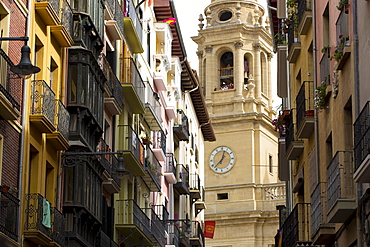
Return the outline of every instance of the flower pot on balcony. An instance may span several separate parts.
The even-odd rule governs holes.
[[[308,110],[306,111],[305,112],[305,116],[309,117],[310,116],[314,116],[314,110]]]
[[[146,145],[150,144],[150,140],[146,138],[142,138],[142,141],[144,145]]]

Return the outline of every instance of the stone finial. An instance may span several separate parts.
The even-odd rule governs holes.
[[[265,22],[266,26],[265,27],[268,32],[270,29],[270,22],[268,18],[267,17]]]
[[[206,8],[208,9],[205,11],[207,23],[207,26],[210,26],[211,24],[211,20],[212,20],[211,16],[211,12],[210,8]]]
[[[238,2],[236,6],[236,11],[237,9],[236,14],[237,22],[240,23],[241,23],[241,18],[240,20],[241,14],[241,10],[240,12],[241,8],[240,2]]]
[[[204,25],[203,23],[204,19],[202,14],[200,14],[198,20],[200,23],[198,25],[201,31],[203,29]]]

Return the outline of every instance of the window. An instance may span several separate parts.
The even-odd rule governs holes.
[[[269,164],[269,172],[272,173],[273,173],[273,160],[272,155],[269,155],[269,162],[268,160]]]
[[[5,37],[9,37],[9,13],[3,4],[0,1],[0,36]],[[6,81],[7,73],[6,71],[8,67],[7,68],[7,63],[1,56],[0,58],[0,84],[6,87]],[[7,53],[8,47],[8,43],[10,42],[2,42],[1,48]]]
[[[226,10],[222,11],[219,15],[220,22],[221,21],[226,21],[230,19],[231,19],[232,15],[232,12],[228,11],[229,10]]]
[[[228,193],[220,193],[218,194],[217,195],[217,200],[225,200],[230,199],[228,197]]]

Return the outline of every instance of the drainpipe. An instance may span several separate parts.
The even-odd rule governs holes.
[[[355,118],[356,120],[360,112],[360,98],[359,65],[359,55],[358,34],[358,30],[357,7],[357,0],[353,0],[352,3],[353,30],[354,62],[354,104]],[[358,246],[363,246],[361,216],[362,206],[363,200],[361,200],[363,192],[362,184],[358,182],[357,187],[357,209],[356,214],[357,232]]]
[[[320,160],[319,155],[319,144],[318,117],[318,111],[319,110],[315,109],[314,114],[314,126],[315,146],[315,153],[316,173],[316,180],[318,185],[320,182],[320,172],[319,168],[320,168],[319,164]],[[316,9],[315,11],[316,1],[312,0],[313,20],[313,24],[312,22],[313,28],[313,59],[314,59],[313,63],[314,87],[316,87],[317,83],[317,62],[316,64],[317,59],[317,55],[316,36]]]
[[[29,97],[29,83],[30,79],[24,79],[23,92],[24,92],[23,97],[22,122],[21,139],[20,148],[19,171],[19,187],[18,196],[20,200],[20,208],[18,211],[19,226],[18,227],[18,234],[20,234],[23,228],[23,225],[21,220],[23,215],[24,207],[24,198],[23,193],[24,195],[23,186],[23,170],[24,166],[23,165],[25,161],[25,157],[30,157],[25,152],[25,148],[26,130],[28,130],[29,120],[27,113],[27,104]],[[30,43],[33,37],[30,37],[31,31],[30,33],[31,27],[31,19],[33,12],[33,2],[29,0],[28,5],[28,12],[26,30],[26,34],[29,38],[29,43]],[[23,234],[19,236],[19,242],[22,247],[23,245],[24,239]],[[29,44],[31,48],[32,46]]]

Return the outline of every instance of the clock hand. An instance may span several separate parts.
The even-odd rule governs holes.
[[[224,150],[222,156],[220,160],[215,166],[216,167],[220,164],[222,164],[222,162],[225,157],[225,152]]]

